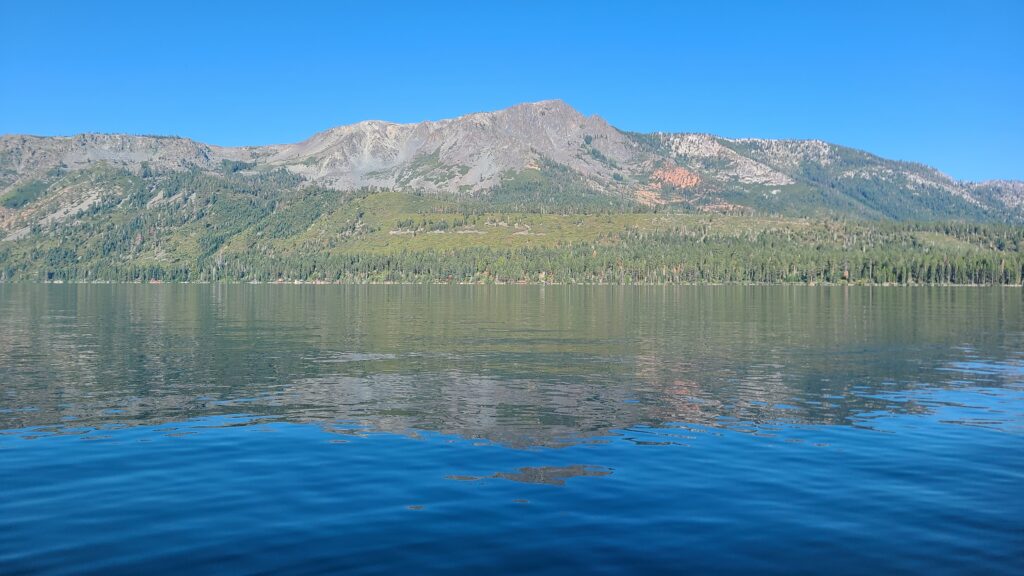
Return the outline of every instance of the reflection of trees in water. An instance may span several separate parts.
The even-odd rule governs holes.
[[[919,385],[951,385],[964,376],[936,369],[973,357],[1006,358],[1021,348],[1021,293],[1005,289],[646,288],[456,287],[0,286],[0,380],[4,381],[0,427],[142,425],[220,414],[251,414],[282,420],[324,423],[351,421],[386,431],[430,430],[516,445],[559,445],[633,426],[678,422],[743,429],[791,424],[846,424],[872,412],[911,413],[925,409],[910,402],[894,400],[891,393]],[[971,376],[997,387],[1018,377],[1010,373]]]

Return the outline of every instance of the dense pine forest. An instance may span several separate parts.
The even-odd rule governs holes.
[[[213,175],[196,171],[138,175],[102,167],[73,175],[85,190],[103,190],[70,219],[35,225],[0,242],[0,281],[130,282],[328,282],[644,284],[663,283],[994,284],[1021,285],[1024,278],[1024,228],[1015,225],[770,216],[750,211],[722,214],[676,207],[649,207],[612,201],[565,180],[546,180],[547,194],[534,183],[514,180],[486,195],[462,198],[378,190],[346,192],[302,184],[301,178],[282,170],[247,173],[245,164],[225,164],[221,174]],[[6,202],[20,203],[43,193],[39,187],[16,191]]]

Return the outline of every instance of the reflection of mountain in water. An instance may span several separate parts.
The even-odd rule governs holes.
[[[332,429],[340,420],[391,432],[430,430],[521,446],[566,444],[627,427],[675,422],[763,430],[779,423],[860,424],[865,414],[922,412],[928,408],[899,393],[921,387],[957,387],[968,378],[973,385],[1004,386],[1022,381],[1020,370],[975,371],[967,377],[956,367],[981,359],[1019,361],[1024,342],[1020,291],[1007,289],[726,287],[688,288],[140,286],[0,286],[0,381],[4,382],[0,428],[153,424],[215,414],[246,413],[278,420],[321,423]]]

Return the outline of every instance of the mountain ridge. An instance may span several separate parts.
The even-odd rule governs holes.
[[[545,182],[552,191],[572,186],[580,195],[646,206],[705,211],[765,213],[804,216],[845,216],[871,219],[1020,221],[1024,216],[1024,183],[1010,180],[959,181],[925,164],[886,159],[871,153],[814,139],[802,140],[727,138],[705,133],[638,133],[619,130],[597,115],[585,116],[561,100],[546,100],[453,118],[413,123],[368,120],[323,130],[298,143],[259,146],[216,146],[184,137],[93,133],[64,136],[0,135],[0,210],[9,212],[0,222],[16,220],[10,213],[60,193],[58,175],[107,165],[140,176],[197,170],[213,174],[229,169],[253,172],[282,169],[302,180],[301,186],[318,186],[344,191],[372,188],[476,198],[529,187],[534,201],[558,201],[545,195]],[[26,187],[42,192],[23,193]]]

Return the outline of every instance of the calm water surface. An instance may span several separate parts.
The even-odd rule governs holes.
[[[0,574],[70,573],[624,573],[1019,574],[1024,567],[1024,293],[1020,289],[720,287],[642,288],[185,286],[0,286]]]

